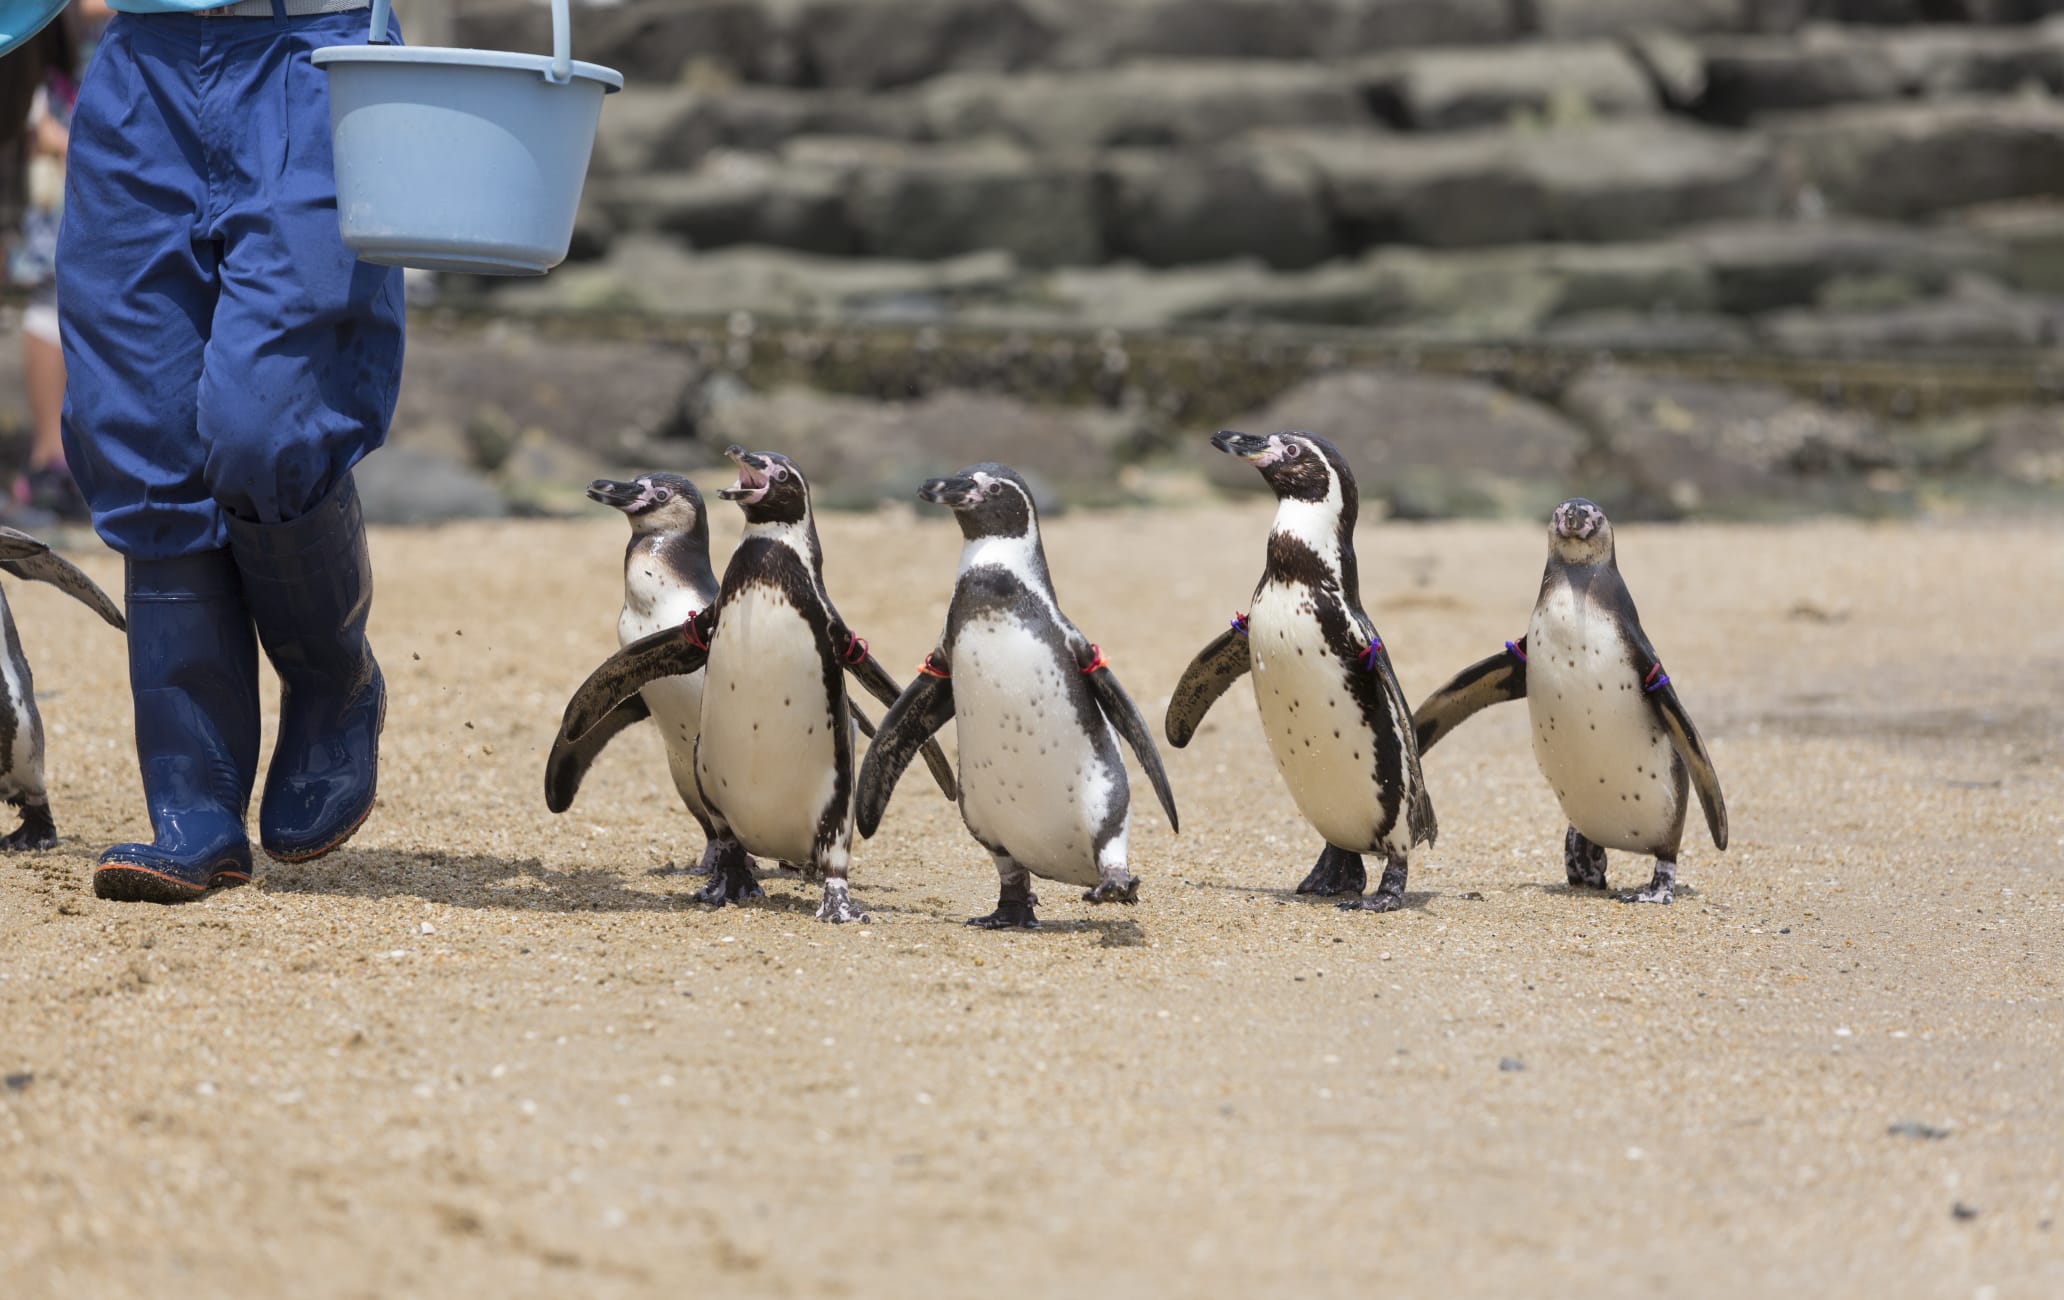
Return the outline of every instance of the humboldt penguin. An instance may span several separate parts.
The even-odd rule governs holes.
[[[953,509],[964,539],[953,596],[940,640],[887,716],[861,770],[856,817],[862,835],[875,832],[896,780],[920,745],[952,717],[957,731],[961,814],[972,836],[992,855],[1001,881],[996,910],[967,923],[981,928],[1037,927],[1030,875],[1087,887],[1083,901],[1133,903],[1139,883],[1127,870],[1129,786],[1117,739],[1125,737],[1175,828],[1178,818],[1163,766],[1146,724],[1099,650],[1060,611],[1044,554],[1031,492],[1023,477],[1002,464],[983,463],[922,485],[920,498]]]
[[[701,495],[690,479],[670,473],[652,472],[628,482],[597,479],[586,490],[591,499],[624,512],[632,530],[624,559],[624,597],[617,628],[620,647],[664,629],[677,629],[717,600],[718,584],[710,559],[709,527]],[[714,827],[696,782],[693,753],[700,726],[704,676],[702,672],[654,680],[616,706],[592,731],[573,744],[555,748],[546,768],[547,805],[553,812],[564,812],[572,802],[587,769],[610,740],[625,729],[651,717],[662,734],[675,791],[705,833],[706,845],[694,874],[708,875],[715,852]]]
[[[1619,894],[1623,902],[1671,903],[1690,787],[1696,790],[1715,847],[1724,851],[1729,835],[1720,783],[1704,744],[1645,633],[1617,565],[1612,525],[1597,504],[1579,497],[1560,504],[1551,515],[1547,564],[1526,636],[1464,670],[1420,705],[1413,722],[1423,752],[1473,713],[1496,702],[1527,699],[1534,755],[1569,821],[1564,841],[1566,876],[1571,886],[1605,889],[1608,848],[1652,856],[1655,868],[1648,886]]]
[[[1408,710],[1381,638],[1362,607],[1353,537],[1359,502],[1353,473],[1336,447],[1311,433],[1293,431],[1261,436],[1221,430],[1212,445],[1255,466],[1278,498],[1264,569],[1247,612],[1201,651],[1188,667],[1171,698],[1165,726],[1171,744],[1185,747],[1214,701],[1250,668],[1262,725],[1273,757],[1299,809],[1326,843],[1298,893],[1361,895],[1367,883],[1362,854],[1380,854],[1385,864],[1377,892],[1340,905],[1345,909],[1384,912],[1402,907],[1410,848],[1434,841],[1438,825],[1421,773]]]
[[[4,656],[0,656],[0,684],[4,684],[4,697],[0,697],[0,799],[21,811],[19,828],[0,838],[0,851],[45,850],[58,842],[44,777],[45,738],[30,671],[10,607],[0,594],[0,635],[4,635]],[[0,570],[19,578],[49,583],[85,604],[112,627],[123,631],[127,625],[120,609],[92,579],[41,541],[12,528],[0,527]]]
[[[743,508],[745,531],[727,566],[717,599],[683,624],[633,641],[595,671],[568,702],[557,744],[579,744],[625,700],[654,680],[706,671],[694,771],[713,834],[712,880],[696,897],[715,906],[761,896],[748,853],[779,861],[823,878],[820,920],[835,922],[868,919],[850,898],[847,876],[853,817],[855,717],[844,681],[847,672],[886,705],[901,691],[839,614],[826,592],[808,482],[792,460],[773,452],[752,453],[734,444],[725,453],[737,466],[737,481],[718,494]],[[955,798],[953,775],[936,743],[929,742],[925,757],[943,791]]]

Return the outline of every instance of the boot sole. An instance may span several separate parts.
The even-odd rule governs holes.
[[[310,849],[281,849],[266,845],[260,845],[267,856],[276,862],[293,864],[311,861],[326,855],[345,844],[364,824],[373,809],[373,803],[369,804],[347,828],[326,844]]]
[[[327,843],[313,849],[277,849],[261,842],[261,848],[272,861],[288,864],[295,864],[315,860],[339,848],[361,829],[377,802],[376,788],[374,796],[349,826]],[[388,698],[383,681],[376,724],[376,737],[383,737]]]
[[[245,885],[251,879],[246,872],[230,870],[215,872],[204,886],[138,865],[126,863],[106,863],[94,871],[93,886],[96,897],[111,901],[144,902],[175,904],[200,898],[212,888]]]

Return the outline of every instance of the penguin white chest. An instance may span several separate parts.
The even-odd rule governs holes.
[[[714,599],[714,593],[701,593],[676,573],[663,567],[657,560],[645,555],[633,555],[626,566],[625,601],[619,620],[619,639],[624,644],[666,628],[676,628]]]
[[[1534,754],[1571,824],[1590,841],[1610,849],[1647,852],[1671,843],[1681,830],[1683,780],[1676,774],[1677,756],[1643,691],[1616,619],[1576,589],[1563,585],[1545,595],[1536,609],[1528,633],[1527,693]]]
[[[1372,850],[1383,815],[1376,775],[1374,736],[1346,676],[1358,666],[1342,663],[1326,643],[1308,587],[1269,581],[1258,594],[1249,615],[1248,634],[1252,681],[1261,721],[1273,757],[1300,811],[1329,843],[1357,852]]]
[[[1099,835],[1115,808],[1118,833],[1124,832],[1128,793],[1123,765],[1100,756],[1116,754],[1116,738],[1108,722],[1092,703],[1095,732],[1084,731],[1082,705],[1088,693],[1072,663],[1065,663],[1048,638],[1007,612],[971,618],[956,636],[950,665],[959,752],[962,814],[971,831],[983,842],[1002,846],[1012,858],[1040,877],[1087,885],[1098,882]]]
[[[19,642],[11,613],[0,596],[0,635],[4,635],[5,646],[0,648],[0,692],[4,692],[4,707],[12,721],[12,747],[4,756],[4,769],[0,769],[0,798],[15,800],[26,795],[41,803],[44,790],[42,759],[43,733],[35,702],[32,676],[25,658],[19,656]]]
[[[644,686],[640,692],[665,743],[671,775],[684,804],[699,814],[707,811],[694,777],[694,751],[699,730],[706,671],[660,679]],[[647,562],[634,561],[626,578],[626,602],[619,620],[619,641],[621,646],[666,628],[679,628],[710,599]]]
[[[828,693],[824,660],[813,628],[781,589],[757,584],[741,591],[724,606],[707,664],[696,767],[702,793],[751,853],[798,865],[811,863],[820,817],[838,793],[836,727],[846,728],[848,755],[852,725],[842,689]]]

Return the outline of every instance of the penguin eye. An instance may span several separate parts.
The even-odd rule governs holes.
[[[1286,458],[1294,459],[1302,455],[1303,449],[1302,444],[1293,441],[1286,444],[1284,454]]]
[[[789,474],[786,468],[777,463],[769,467],[768,475],[771,481],[778,483],[787,481]]]
[[[660,487],[655,489],[653,495],[655,502],[663,503],[671,499],[672,493],[670,489],[665,487]]]

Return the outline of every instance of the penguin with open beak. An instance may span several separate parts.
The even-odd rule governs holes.
[[[628,698],[652,681],[705,672],[695,762],[696,784],[713,825],[712,881],[696,897],[717,906],[762,895],[748,853],[783,862],[823,879],[818,918],[832,923],[868,919],[850,897],[848,874],[853,817],[856,712],[845,688],[848,673],[881,702],[893,704],[901,690],[839,614],[828,595],[807,479],[788,457],[731,446],[726,453],[737,469],[736,481],[718,493],[744,510],[745,534],[727,564],[716,601],[682,624],[633,641],[595,671],[568,702],[557,745],[578,745]],[[958,795],[951,771],[935,742],[927,742],[926,762],[949,799]]]

